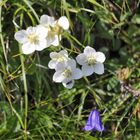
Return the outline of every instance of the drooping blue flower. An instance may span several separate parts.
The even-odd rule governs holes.
[[[101,132],[105,130],[104,126],[103,125],[101,120],[99,111],[97,110],[93,110],[91,111],[86,124],[84,128],[82,129],[86,131],[91,131],[96,130]]]

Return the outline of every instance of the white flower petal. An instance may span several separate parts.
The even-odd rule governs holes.
[[[53,59],[54,58],[58,58],[59,54],[56,52],[51,52],[50,54],[50,58]]]
[[[48,29],[40,25],[39,24],[36,28],[36,31],[39,37],[39,39],[41,39],[42,41],[42,39],[47,37],[48,33]]]
[[[65,76],[65,79],[63,79],[62,83],[67,83],[73,80],[75,80],[71,77],[66,78]]]
[[[63,16],[61,17],[60,17],[58,21],[58,25],[64,29],[64,30],[68,30],[69,26],[69,22],[67,18],[68,17]]]
[[[95,53],[96,52],[95,49],[89,46],[85,46],[87,47],[84,49],[84,54],[88,55],[87,56]]]
[[[105,57],[104,53],[100,52],[97,52],[96,55],[96,61],[102,63],[105,61]]]
[[[36,27],[29,26],[31,27],[28,27],[26,31],[27,31],[27,34],[31,34],[36,33]]]
[[[37,44],[35,49],[38,51],[41,51],[46,48],[46,43],[47,45],[46,39],[42,39],[44,40],[40,40],[39,43],[40,44]]]
[[[65,88],[71,89],[74,85],[74,80],[71,81],[67,83],[62,83]]]
[[[94,72],[98,74],[103,74],[104,72],[104,65],[101,63],[97,63],[94,67]]]
[[[55,68],[56,72],[57,71],[61,70],[62,71],[66,68],[67,64],[66,62],[60,62],[62,63],[57,63],[56,67]]]
[[[54,82],[61,83],[65,78],[62,73],[62,71],[56,71],[53,76],[53,80]]]
[[[83,74],[81,70],[77,68],[73,71],[73,79],[78,79],[82,78]]]
[[[86,63],[86,59],[87,59],[85,54],[83,53],[81,54],[80,54],[76,57],[76,61],[81,65],[84,65]]]
[[[57,65],[57,61],[53,60],[50,60],[48,64],[48,67],[51,69],[55,69],[56,65]]]
[[[40,18],[40,24],[44,25],[48,24],[46,25],[50,25],[54,23],[55,21],[54,17],[51,17],[47,15],[42,15]]]
[[[68,57],[68,53],[67,50],[61,50],[59,53],[64,56],[67,57]]]
[[[53,39],[51,40],[53,40],[51,44],[54,46],[58,46],[59,44],[59,40],[60,42],[58,35],[55,35]]]
[[[85,76],[89,76],[93,74],[94,70],[93,66],[83,65],[82,67],[82,71]]]
[[[46,40],[47,40],[47,44],[46,47],[50,47],[52,44],[51,43],[53,42],[54,38],[47,37]]]
[[[24,54],[30,54],[34,52],[35,50],[35,45],[29,44],[31,43],[26,43],[22,45],[22,50]]]
[[[76,67],[76,61],[73,59],[69,59],[67,62],[67,66],[70,67],[72,68],[70,69],[75,69]]]
[[[16,32],[14,36],[16,40],[20,43],[26,43],[28,41],[27,36],[26,30],[22,30],[17,32]]]
[[[57,71],[66,69],[65,68],[65,64],[66,66],[65,62],[59,62],[55,60],[50,60],[49,64],[48,62],[48,67],[51,69],[55,69]]]

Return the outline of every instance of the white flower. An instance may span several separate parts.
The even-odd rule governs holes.
[[[77,68],[76,67],[76,61],[72,59],[69,59],[65,65],[61,64],[58,64],[56,68],[56,71],[53,76],[53,81],[59,83],[63,82],[62,83],[63,85],[68,88],[72,88],[74,83],[73,80],[78,79],[79,79],[83,76],[81,70]]]
[[[15,33],[15,38],[18,42],[22,44],[22,50],[24,54],[30,54],[34,52],[35,50],[40,51],[44,49],[45,47],[46,49],[46,43],[47,45],[46,38],[48,31],[47,29],[40,25],[41,26],[33,27],[28,27],[27,30],[21,30]]]
[[[58,34],[53,30],[55,29],[56,31],[55,27],[56,29],[55,24],[56,26],[56,22],[54,18],[55,17],[51,17],[47,15],[42,15],[40,19],[40,24],[47,28],[48,30],[48,36],[46,37],[47,41],[47,47],[51,46],[49,45],[58,46],[59,44],[59,40],[61,40],[61,38],[59,38]]]
[[[44,26],[48,29],[48,35],[46,39],[47,39],[47,47],[51,46],[49,45],[58,46],[59,44],[60,39],[61,41],[61,34],[62,30],[68,30],[69,26],[69,22],[67,18],[64,16],[61,17],[57,20],[54,19],[54,18],[47,15],[42,15],[40,19],[40,24]]]
[[[84,49],[84,53],[80,54],[76,57],[77,62],[81,65],[82,65],[82,71],[85,76],[88,76],[94,73],[94,72],[98,74],[103,74],[104,72],[104,67],[103,63],[105,60],[105,55],[101,52],[96,52],[95,49],[91,48],[93,47],[88,46]]]
[[[48,67],[51,69],[55,69],[57,65],[61,63],[61,64],[65,64],[69,58],[68,57],[68,52],[66,50],[62,50],[58,53],[56,52],[52,52],[51,51],[50,56],[52,60],[50,60],[49,64],[48,62]]]

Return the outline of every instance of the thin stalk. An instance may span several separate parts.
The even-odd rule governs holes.
[[[21,46],[19,46],[19,51],[21,64],[22,72],[23,83],[24,89],[24,98],[25,106],[25,110],[24,114],[25,112],[24,117],[24,130],[25,138],[24,136],[25,140],[27,140],[27,133],[28,135],[27,128],[28,127],[27,124],[28,110],[28,90],[27,85],[26,74],[24,62],[24,58],[22,54]],[[23,20],[23,16],[21,13],[20,22],[20,26],[22,26]],[[17,32],[17,30],[18,30],[15,26]]]
[[[28,110],[28,96],[27,92],[28,92],[27,86],[26,75],[24,63],[24,59],[23,55],[20,55],[20,57],[22,69],[23,82],[24,86],[24,93],[25,107],[25,113],[24,124],[25,138],[26,140],[27,138],[27,124]],[[20,48],[20,54],[21,52],[21,46]]]

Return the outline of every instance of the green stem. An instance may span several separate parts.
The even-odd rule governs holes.
[[[27,138],[27,124],[28,110],[28,97],[27,90],[28,92],[27,86],[26,75],[24,63],[24,58],[22,54],[21,53],[20,57],[22,69],[22,73],[23,79],[24,89],[25,103],[25,113],[24,124],[25,138],[26,140]],[[21,46],[20,49],[20,54],[22,51],[21,50]]]
[[[28,128],[27,124],[28,110],[28,90],[27,85],[26,74],[24,62],[24,56],[22,54],[22,50],[20,44],[19,47],[20,57],[22,72],[23,83],[24,89],[24,100],[25,104],[24,108],[25,106],[24,119],[24,126],[25,140],[27,140],[27,126]],[[22,26],[23,16],[24,15],[21,15],[20,20],[20,26]],[[17,27],[16,30],[17,31],[18,31]]]

